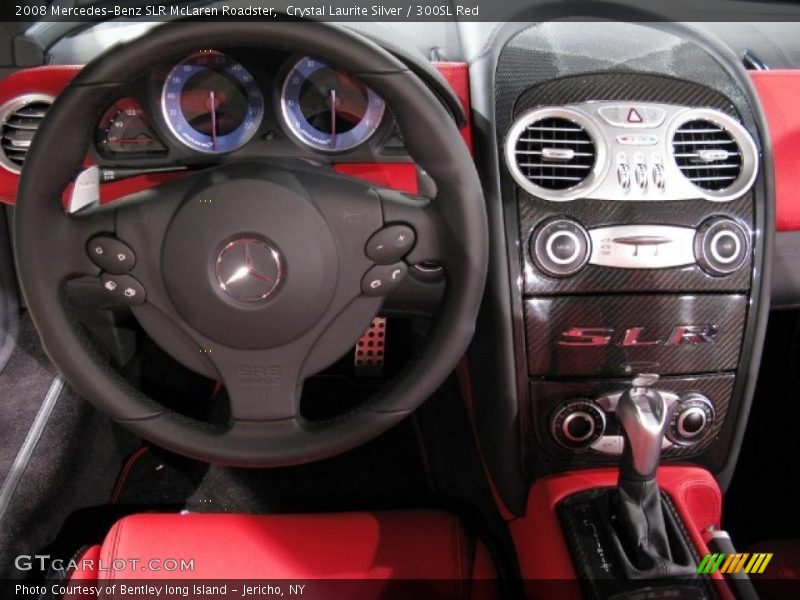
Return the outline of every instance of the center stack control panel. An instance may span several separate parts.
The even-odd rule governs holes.
[[[702,453],[720,436],[730,409],[748,314],[753,273],[754,215],[753,185],[758,174],[759,154],[755,142],[728,104],[696,106],[638,101],[588,101],[562,105],[533,105],[519,109],[504,141],[505,164],[516,186],[522,274],[523,307],[532,430],[540,447],[554,457],[581,461],[615,460],[622,451],[622,436],[615,417],[616,400],[637,373],[660,374],[659,388],[669,406],[669,425],[663,448],[665,458]]]

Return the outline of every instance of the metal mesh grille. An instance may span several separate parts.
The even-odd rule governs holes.
[[[594,142],[585,129],[575,122],[561,118],[554,117],[537,120],[528,125],[517,139],[515,150],[515,159],[522,174],[535,185],[548,189],[561,190],[571,188],[581,183],[590,173],[595,164],[596,158]]]
[[[20,167],[22,166],[36,131],[50,106],[50,103],[38,101],[30,103],[18,109],[9,115],[3,124],[0,134],[2,150],[10,162]]]
[[[717,191],[725,189],[736,181],[742,171],[742,157],[741,150],[731,134],[719,125],[708,120],[693,120],[685,123],[676,131],[672,143],[676,163],[686,177],[696,185],[704,189]]]

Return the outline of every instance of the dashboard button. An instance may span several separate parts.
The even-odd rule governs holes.
[[[625,269],[651,269],[680,267],[695,264],[695,247],[696,232],[693,228],[650,224],[623,225],[590,229],[589,233],[592,243],[592,251],[589,261],[593,265]]]
[[[558,264],[569,264],[575,260],[580,251],[580,242],[575,234],[569,231],[562,231],[553,235],[548,239],[546,247],[547,254],[550,259]]]
[[[367,243],[365,252],[370,259],[379,264],[391,264],[399,261],[409,253],[413,247],[416,240],[416,234],[412,228],[406,225],[391,225],[380,230],[370,237]]]
[[[546,222],[535,231],[531,240],[531,255],[537,267],[547,274],[556,277],[568,276],[578,272],[587,263],[591,250],[591,243],[587,231],[578,223],[570,219],[556,218]]]
[[[605,412],[590,399],[575,399],[566,402],[559,407],[552,416],[550,426],[552,435],[557,443],[566,449],[575,450],[587,448],[599,440],[605,431],[606,423]]]
[[[685,446],[697,443],[708,434],[715,419],[715,411],[714,406],[710,399],[700,393],[689,393],[683,397],[671,408],[668,426],[666,432],[666,438],[678,445]]]
[[[734,261],[741,251],[741,243],[736,235],[732,231],[723,230],[715,234],[714,238],[710,241],[710,246],[712,254],[717,261],[725,264]]]
[[[374,297],[383,296],[387,295],[399,285],[408,273],[408,268],[406,264],[401,262],[390,265],[380,265],[372,267],[365,275],[362,280],[362,291],[364,295]]]
[[[627,128],[654,128],[660,126],[665,119],[666,113],[662,108],[654,106],[638,104],[621,104],[601,107],[598,111],[598,115],[610,125],[614,127]]]
[[[110,296],[117,302],[122,305],[132,306],[144,303],[146,296],[144,288],[140,282],[130,275],[117,275],[105,273],[101,277],[101,284],[106,293]]]
[[[741,267],[746,261],[749,248],[749,233],[738,223],[730,219],[715,219],[707,220],[698,230],[695,241],[695,252],[697,261],[705,271],[712,275],[722,276],[732,273]]]
[[[628,163],[622,163],[617,165],[617,174],[618,182],[621,188],[625,191],[629,191],[631,186],[631,182],[630,169]]]
[[[104,271],[113,274],[120,275],[129,271],[134,267],[136,260],[133,250],[126,244],[120,240],[110,235],[100,235],[91,239],[87,245],[87,253],[92,262]]]
[[[664,190],[666,185],[665,172],[664,166],[660,163],[655,163],[652,168],[652,175],[653,183],[656,189],[660,190]]]
[[[637,186],[643,191],[647,191],[649,180],[648,182],[647,170],[647,166],[643,163],[637,163],[634,169],[634,173]]]

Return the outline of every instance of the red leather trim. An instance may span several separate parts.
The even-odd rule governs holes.
[[[800,70],[771,70],[769,71],[754,71],[750,74],[759,96],[767,120],[771,142],[775,174],[776,212],[776,226],[778,231],[800,231],[800,141],[800,113],[797,109],[797,103],[800,96]]]
[[[346,175],[367,181],[374,184],[412,194],[418,194],[417,167],[412,163],[341,163],[333,165],[335,171]]]
[[[78,581],[97,580],[97,573],[95,569],[101,554],[101,545],[93,545],[85,550],[83,554],[77,559],[77,568],[69,574],[68,582]]]
[[[467,118],[466,126],[460,131],[471,154],[473,150],[473,145],[471,123],[471,101],[470,90],[469,67],[468,63],[460,62],[443,62],[434,62],[433,65],[445,78],[453,89],[461,102]]]
[[[525,516],[510,523],[510,531],[516,547],[522,576],[532,587],[542,585],[539,581],[549,579],[574,580],[574,588],[559,584],[559,594],[565,598],[581,598],[582,594],[555,509],[556,505],[567,496],[597,487],[608,487],[616,484],[618,473],[617,468],[600,468],[548,476],[535,482],[529,497]],[[665,466],[658,469],[657,478],[659,485],[671,498],[701,556],[709,551],[701,533],[709,526],[719,527],[722,504],[722,497],[717,483],[708,471],[695,467]],[[733,598],[720,573],[712,575],[720,594],[725,598]],[[543,590],[530,590],[538,593]]]
[[[18,71],[0,82],[0,104],[17,95],[29,93],[42,93],[57,96],[81,68],[80,66],[45,66]],[[413,164],[403,163],[361,163],[333,165],[336,171],[377,184],[413,194],[418,193],[417,173]],[[462,137],[472,153],[472,135],[470,117],[469,67],[467,63],[453,62],[437,62],[433,64],[448,81],[464,106],[468,122],[462,130]],[[106,203],[149,188],[180,176],[176,174],[160,174],[133,178],[101,185],[101,202]],[[0,201],[11,204],[15,202],[19,180],[19,176],[0,167]],[[65,199],[70,190],[65,190]]]
[[[320,514],[316,515],[142,514],[126,517],[117,522],[106,537],[99,555],[102,564],[110,566],[115,559],[154,559],[181,558],[194,561],[194,571],[142,571],[141,567],[99,572],[99,579],[471,579],[474,568],[482,577],[494,577],[494,571],[485,548],[475,550],[459,520],[453,515],[437,511],[406,511],[401,512]],[[220,560],[221,556],[236,560]]]
[[[55,97],[59,95],[70,81],[80,70],[81,66],[43,66],[17,71],[0,81],[0,105],[17,96],[29,94],[43,94]],[[19,176],[0,166],[0,202],[13,204],[16,198]]]

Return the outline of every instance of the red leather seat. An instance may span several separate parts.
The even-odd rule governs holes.
[[[94,580],[106,584],[139,580],[230,580],[237,579],[260,580],[290,579],[295,580],[371,579],[371,597],[379,597],[392,587],[392,580],[447,580],[449,598],[493,597],[494,584],[471,585],[473,579],[493,580],[496,576],[492,560],[484,544],[472,541],[458,518],[445,512],[426,510],[296,515],[183,514],[141,514],[125,517],[114,525],[101,545],[91,547],[80,559],[78,570],[72,573],[68,585]],[[193,561],[193,570],[167,570],[167,559]],[[154,558],[162,570],[144,570]],[[364,597],[364,589],[353,587],[353,597]],[[349,588],[337,589],[337,598]]]
[[[800,539],[784,539],[759,542],[748,550],[752,553],[772,553],[773,555],[763,574],[751,574],[750,576],[762,600],[795,600],[800,592]]]

